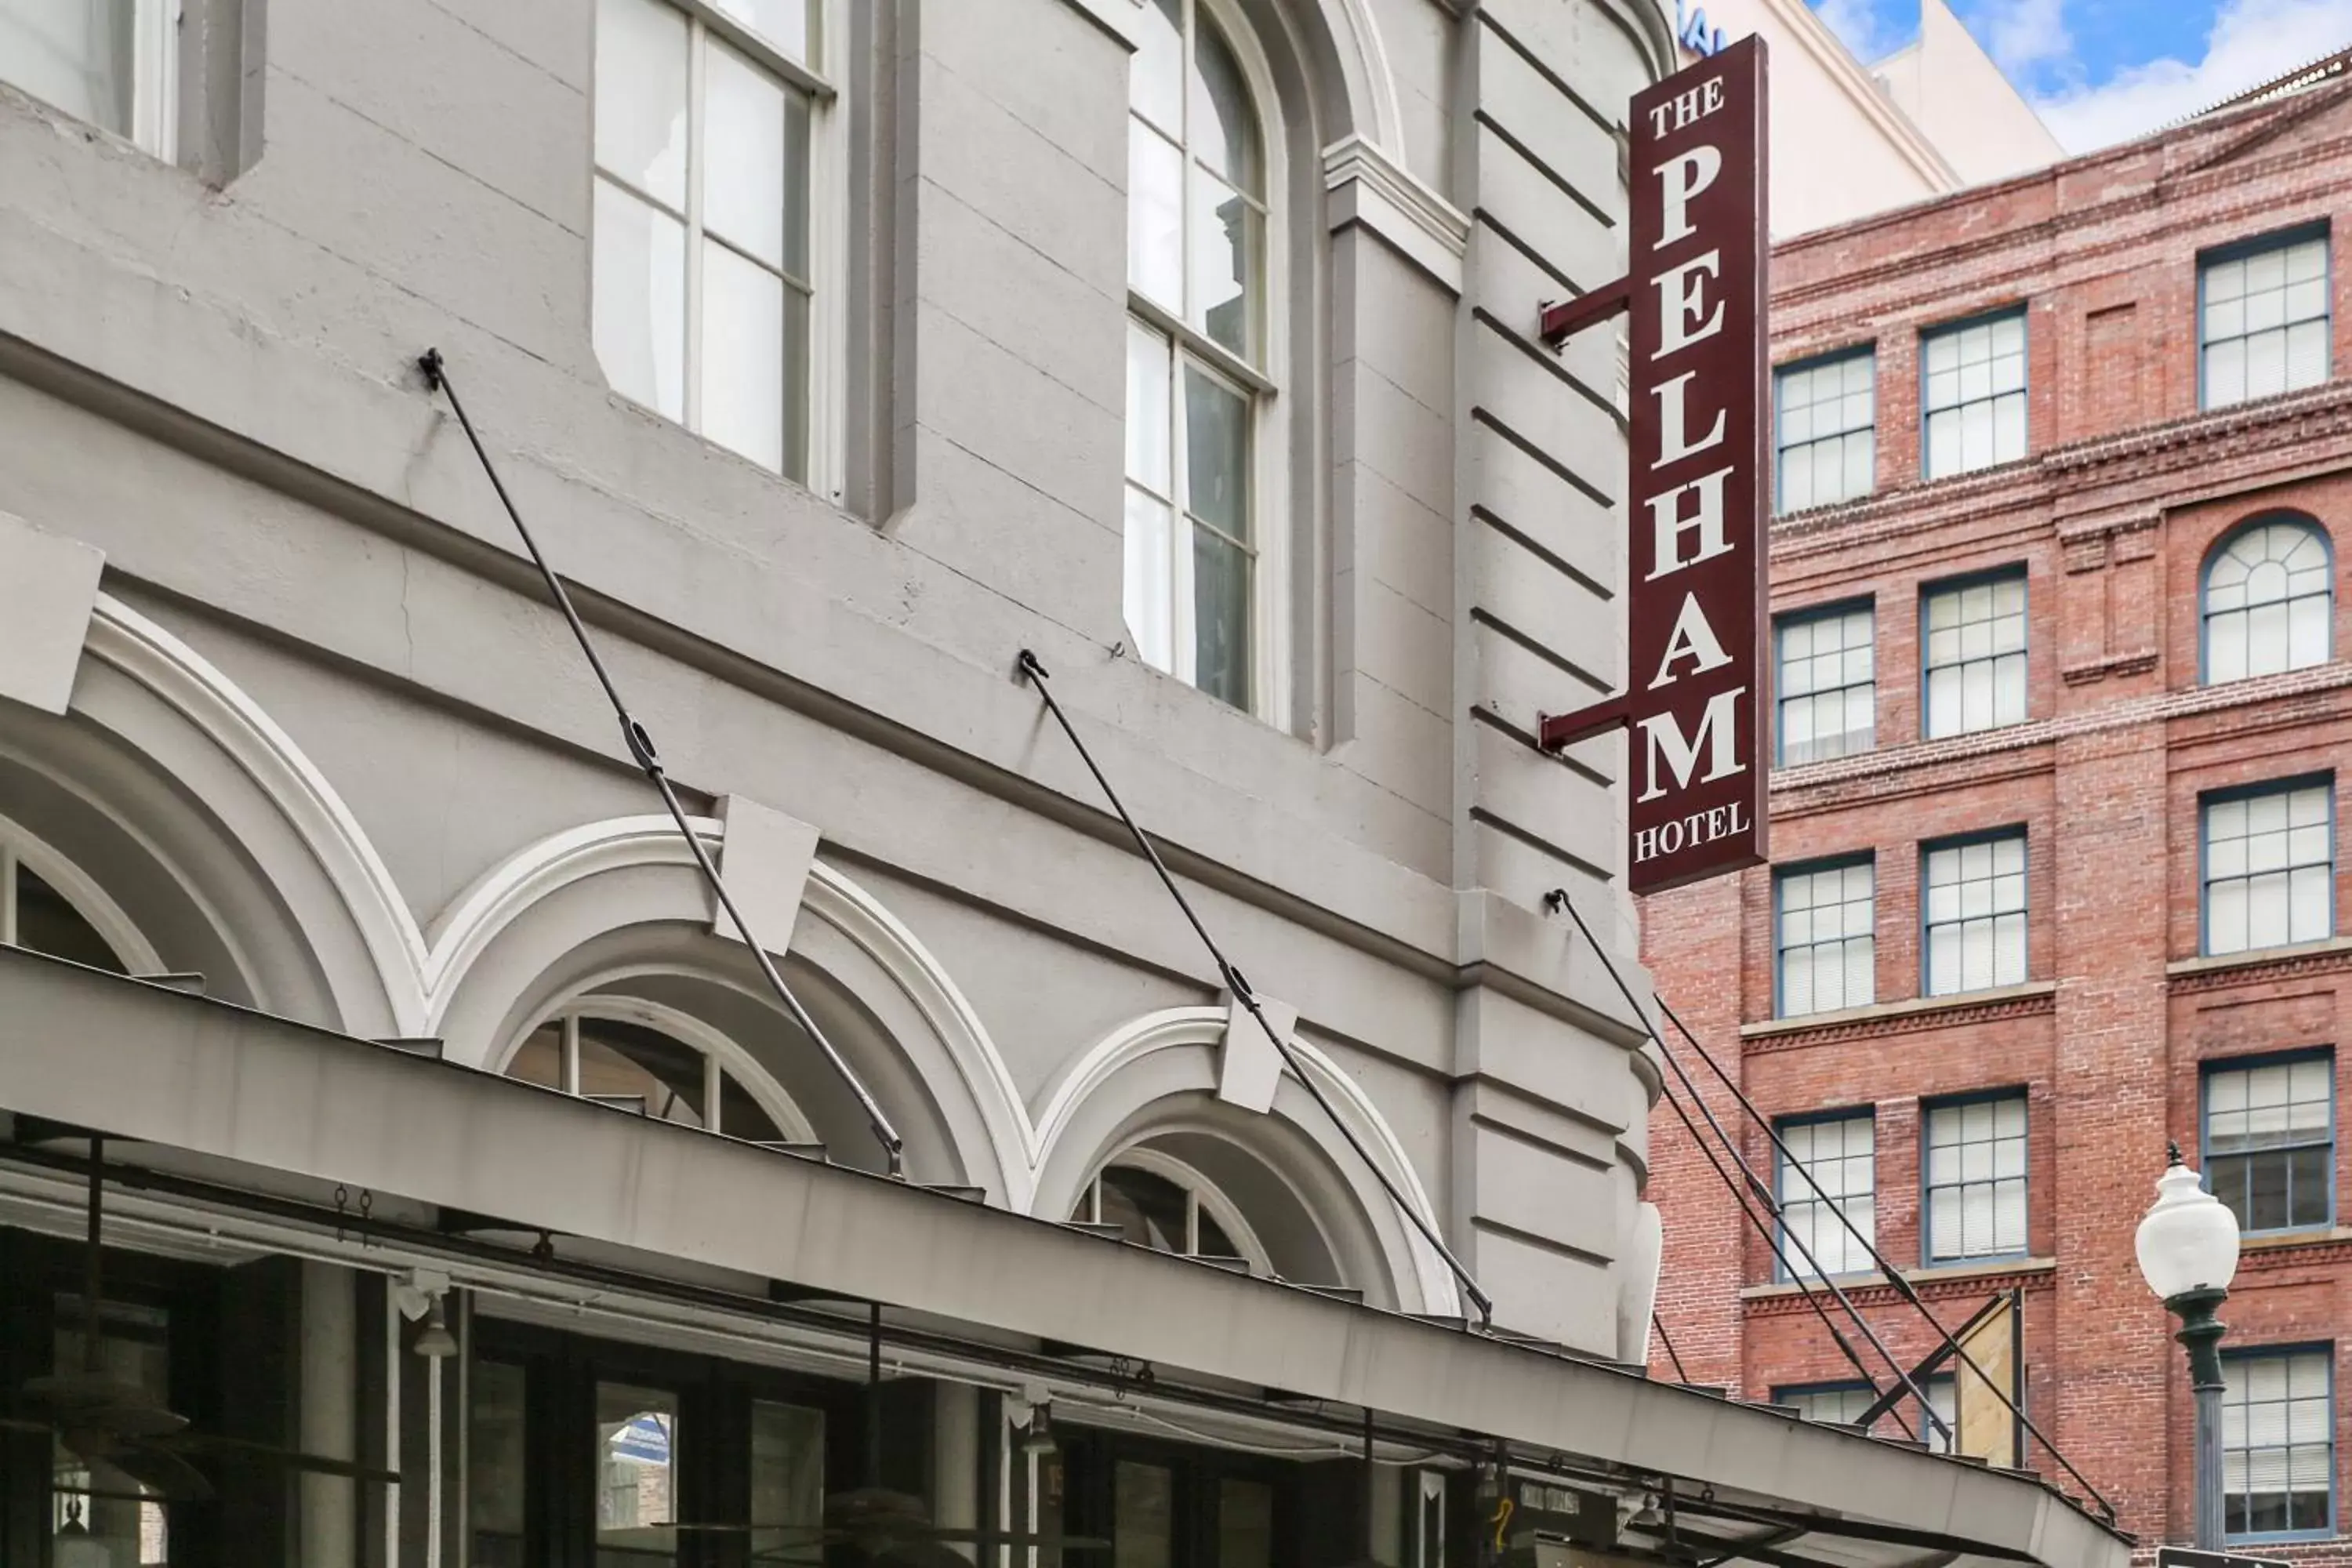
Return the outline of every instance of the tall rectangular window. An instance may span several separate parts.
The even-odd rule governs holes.
[[[1840,1275],[1862,1271],[1873,1267],[1864,1242],[1874,1243],[1874,1120],[1870,1110],[1781,1122],[1777,1129],[1788,1152],[1778,1162],[1776,1190],[1787,1272]]]
[[[2333,1526],[2334,1470],[2333,1347],[2223,1352],[2222,1433],[2225,1533],[2232,1538],[2328,1533]]]
[[[1925,670],[1924,733],[1931,739],[2020,723],[2027,717],[2027,584],[2021,572],[1931,588],[1925,594],[1922,611]]]
[[[2026,317],[2021,310],[1933,331],[1923,338],[1925,440],[1925,478],[1937,479],[2022,458],[2027,452],[2027,411]]]
[[[2028,1176],[2027,1104],[2022,1093],[1930,1106],[1925,1114],[1927,1256],[1930,1263],[2019,1255],[2028,1251]]]
[[[1777,625],[1776,730],[1780,764],[1796,765],[1869,751],[1874,739],[1874,606],[1861,604],[1783,616]]]
[[[1874,469],[1874,354],[1869,348],[1775,372],[1776,465],[1780,512],[1791,512],[1867,495],[1873,488]]]
[[[2333,934],[2333,788],[2331,780],[2311,780],[2207,798],[2202,804],[2204,952],[2218,955],[2326,939]]]
[[[722,8],[741,19],[723,31],[667,0],[598,0],[595,79],[593,332],[597,359],[614,391],[772,469],[803,481],[809,479],[814,281],[810,192],[813,121],[822,83],[814,76],[815,6],[807,0],[760,0]]]
[[[2334,1122],[2335,1089],[2333,1053],[2325,1051],[2251,1065],[2210,1064],[2204,1072],[2204,1169],[2210,1188],[2234,1214],[2242,1231],[2273,1231],[2330,1225],[2334,1214],[2335,1166]]]
[[[176,41],[180,6],[176,0],[0,0],[0,79],[54,108],[130,141],[159,157],[173,157],[176,110]]]
[[[2214,408],[2318,384],[2328,378],[2330,319],[2328,238],[2325,233],[2285,237],[2239,247],[2203,261],[2200,268],[2200,387],[2203,407]]]
[[[2027,969],[2026,835],[2020,829],[1965,842],[1927,847],[1923,869],[1923,964],[1927,994],[1946,995],[2024,983]]]
[[[1776,875],[1776,990],[1779,1016],[1792,1017],[1871,1004],[1874,999],[1874,866],[1865,858],[1785,869]]]

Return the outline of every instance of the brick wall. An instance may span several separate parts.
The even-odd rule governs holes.
[[[2216,961],[2200,959],[2200,797],[2218,788],[2333,771],[2340,821],[2352,803],[2352,380],[2208,413],[2199,409],[2197,262],[2204,250],[2318,220],[2333,223],[2333,368],[2352,366],[2352,295],[2340,252],[2352,220],[2352,88],[2339,85],[1780,246],[1772,263],[1776,361],[1869,342],[1876,354],[1876,488],[1870,498],[1778,521],[1770,556],[1776,612],[1867,598],[1875,609],[1876,750],[1774,773],[1772,844],[1779,864],[1867,851],[1876,865],[1874,1005],[1801,1022],[1774,1022],[1772,876],[1764,868],[1646,900],[1643,950],[1665,999],[1769,1118],[1867,1106],[1876,1116],[1876,1241],[1948,1325],[2009,1288],[2022,1296],[2029,1413],[2110,1499],[2145,1545],[2189,1535],[2190,1404],[2180,1353],[2137,1273],[2131,1240],[2171,1138],[2198,1152],[2205,1064],[2305,1046],[2340,1047],[2352,1005],[2352,939]],[[1666,1103],[1653,1121],[1653,1192],[1667,1220],[1659,1314],[1689,1377],[1755,1396],[1855,1375]],[[2276,510],[2308,515],[2336,541],[2333,660],[2224,686],[2201,686],[2200,589],[2208,555],[2241,522]],[[1939,1095],[2021,1088],[2028,1102],[2029,1257],[1969,1268],[1922,1267],[1921,1105]],[[1994,994],[1923,999],[1918,880],[1923,842],[2014,824],[2028,833],[2028,984]],[[2003,730],[1922,740],[1919,618],[1922,586],[1964,573],[2021,567],[2028,577],[2028,721]],[[1921,331],[2011,305],[2028,315],[2028,458],[1953,479],[1920,481]],[[2229,1310],[2230,1345],[2334,1343],[2340,1387],[2352,1376],[2352,1228],[2251,1239]],[[1916,1363],[1936,1338],[1885,1283],[1853,1279],[1849,1293],[1898,1359]],[[1769,1141],[1687,1050],[1704,1100],[1768,1183],[1775,1167]],[[2315,1563],[2352,1563],[2352,1542],[2264,1545],[2260,1553]],[[2336,1402],[2338,1491],[2352,1445],[2352,1399]],[[2338,834],[2336,909],[2352,912],[2352,862]]]

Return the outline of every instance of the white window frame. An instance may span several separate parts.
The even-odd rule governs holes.
[[[14,946],[18,942],[17,867],[24,866],[57,892],[99,935],[131,975],[155,975],[166,970],[159,953],[120,904],[96,881],[63,853],[11,818],[0,815],[0,945]]]
[[[552,1023],[562,1027],[562,1081],[559,1092],[579,1095],[580,1022],[600,1021],[632,1025],[655,1031],[701,1055],[704,1061],[704,1105],[715,1111],[722,1103],[719,1088],[723,1069],[769,1117],[788,1142],[815,1145],[822,1142],[805,1114],[764,1066],[724,1032],[682,1009],[633,996],[593,992],[577,994],[539,1012],[512,1039],[498,1058],[499,1074],[508,1073],[515,1057],[538,1030]],[[716,1120],[720,1125],[707,1129],[727,1136],[723,1116],[706,1114],[706,1121]]]
[[[1920,884],[1922,990],[1928,996],[1954,995],[2025,983],[2030,963],[2030,849],[2026,829],[2013,828],[1923,844]],[[1992,975],[1981,984],[1969,984],[1966,970],[1968,932],[1979,925],[1991,927]],[[1950,983],[1938,984],[1937,961],[1945,942],[1958,943]],[[1957,908],[1948,913],[1937,910],[1937,890],[1948,887]],[[1988,883],[1981,904],[1972,908],[1971,890]],[[2012,870],[2000,864],[2011,849],[2017,861]],[[2004,884],[2014,882],[2014,902],[2006,901]],[[2014,942],[2013,956],[2006,944]]]
[[[614,389],[625,401],[775,477],[839,503],[845,490],[847,305],[845,291],[850,270],[845,80],[847,21],[843,0],[807,0],[813,37],[807,62],[798,61],[708,0],[650,0],[680,14],[688,24],[685,356],[680,419],[675,420]],[[701,434],[698,361],[702,303],[700,181],[704,162],[706,37],[715,37],[808,99],[807,201],[809,291],[804,477],[781,473]],[[594,153],[595,100],[592,43],[589,188],[592,333],[593,310],[594,189],[604,174]]]
[[[1774,734],[1777,766],[1798,766],[1865,753],[1875,749],[1875,702],[1876,675],[1874,601],[1865,599],[1785,614],[1774,620]],[[1834,656],[1843,664],[1858,648],[1867,654],[1871,671],[1864,681],[1844,681],[1842,667],[1838,685],[1812,684],[1801,692],[1791,692],[1790,635],[1804,630],[1817,637],[1822,629],[1835,626],[1842,639],[1855,616],[1862,618],[1864,636],[1859,646],[1842,642]],[[1822,699],[1833,693],[1840,695],[1842,711],[1854,690],[1865,691],[1870,722],[1866,731],[1841,731],[1841,750],[1798,758],[1790,757],[1789,713],[1799,703],[1806,704],[1809,719],[1820,710]],[[1806,652],[1793,657],[1807,662],[1806,676],[1811,680],[1812,661],[1829,657],[1810,645]],[[1822,740],[1818,729],[1804,744],[1817,747]],[[1859,733],[1863,738],[1859,744],[1845,747],[1843,741]]]
[[[1918,643],[1921,664],[1920,733],[1930,740],[1995,730],[2027,721],[2032,717],[2032,589],[2025,571],[2006,568],[1927,584],[1922,588],[1919,605]],[[1948,600],[1964,609],[1967,595],[1979,590],[1995,593],[2012,583],[2020,591],[2018,647],[1971,656],[1963,650],[1958,658],[1938,661],[1935,655],[1932,619],[1937,604]],[[1991,714],[1981,723],[1969,723],[1967,712],[1967,671],[1979,663],[1989,667]],[[1958,720],[1953,728],[1936,727],[1937,675],[1946,673],[1960,686]],[[2017,685],[2014,714],[2002,716],[2002,679],[2014,662]],[[1964,629],[1972,623],[1997,626],[2004,617],[1997,611],[1988,623],[1956,622],[1952,630],[1965,644]]]
[[[1188,457],[1181,437],[1183,365],[1188,353],[1213,374],[1245,391],[1251,413],[1249,496],[1255,556],[1252,579],[1250,712],[1278,730],[1292,725],[1292,556],[1288,424],[1299,396],[1291,387],[1289,344],[1292,280],[1287,142],[1276,78],[1256,32],[1232,0],[1192,0],[1215,24],[1243,70],[1257,117],[1265,196],[1260,364],[1253,366],[1132,287],[1127,288],[1129,322],[1171,339],[1171,486]],[[1169,591],[1173,677],[1193,686],[1198,644],[1192,622],[1191,556],[1183,508],[1171,502]],[[1192,142],[1184,142],[1188,196]],[[1189,118],[1191,55],[1185,60]],[[1127,479],[1122,467],[1122,531]]]
[[[1927,1102],[1921,1114],[1922,1258],[1929,1267],[2028,1256],[2031,1244],[2031,1115],[2027,1096],[2020,1090]],[[1970,1250],[1964,1234],[1956,1250],[1938,1252],[1935,1245],[1937,1214],[1944,1203],[1965,1203],[1969,1191],[1990,1189],[1995,1240],[1984,1248]],[[2003,1227],[2001,1208],[2012,1196],[2016,1208],[2013,1226],[2014,1246],[1999,1245]],[[2004,1134],[1999,1123],[2003,1107],[2016,1108],[2016,1132]],[[1954,1171],[1940,1178],[1936,1172],[1937,1152],[1950,1150]],[[1971,1174],[1968,1150],[1983,1149],[1982,1170]],[[1971,1137],[1970,1111],[1979,1111],[1985,1136]],[[2004,1147],[2015,1154],[2015,1172],[2004,1173],[2000,1164]]]
[[[1873,1268],[1864,1240],[1875,1247],[1876,1150],[1874,1108],[1866,1107],[1780,1120],[1773,1126],[1779,1143],[1789,1146],[1789,1152],[1775,1151],[1776,1235],[1784,1256],[1775,1258],[1777,1279],[1814,1278],[1817,1266],[1830,1278],[1862,1272]],[[1866,1160],[1870,1173],[1867,1210],[1860,1213],[1854,1202],[1865,1194],[1849,1190],[1831,1194],[1821,1173],[1830,1163],[1844,1166]],[[1828,1128],[1838,1131],[1842,1149],[1832,1155],[1813,1150],[1812,1136]],[[1870,1144],[1867,1153],[1858,1154],[1844,1150],[1848,1131],[1857,1124],[1868,1130]],[[1793,1215],[1803,1215],[1805,1248],[1813,1254],[1811,1262],[1791,1238]],[[1805,1133],[1807,1157],[1796,1158],[1792,1133]],[[1843,1171],[1837,1185],[1847,1184]],[[1835,1258],[1825,1257],[1834,1247]]]
[[[2221,956],[2327,939],[2335,934],[2335,881],[2336,864],[2335,784],[2333,774],[2306,776],[2249,788],[2218,791],[2200,798],[2198,816],[2200,952],[2207,956]],[[2284,860],[2255,869],[2250,860],[2239,870],[2216,873],[2213,868],[2213,818],[2216,809],[2268,798],[2284,798],[2290,814]],[[2258,879],[2284,878],[2282,896],[2286,900],[2288,939],[2283,943],[2255,945],[2252,935],[2252,901]],[[2247,940],[2245,945],[2223,947],[2215,944],[2212,918],[2213,889],[2225,883],[2245,885],[2248,904]],[[2325,798],[2324,842],[2327,855],[2324,860],[2295,859],[2293,842],[2295,832],[2292,816],[2298,795],[2315,791]],[[2294,928],[2294,887],[2297,872],[2322,867],[2327,912],[2324,930],[2298,934]],[[2238,837],[2252,840],[2252,831]]]
[[[1123,1165],[1162,1178],[1183,1190],[1187,1196],[1186,1248],[1180,1256],[1198,1258],[1198,1217],[1203,1214],[1223,1230],[1256,1277],[1270,1278],[1276,1274],[1268,1251],[1239,1208],[1202,1173],[1184,1160],[1145,1143],[1127,1146],[1098,1163],[1081,1188],[1078,1206],[1088,1223],[1100,1223],[1099,1187],[1105,1171]]]
[[[2332,233],[2325,224],[2225,247],[2199,258],[2197,276],[2197,376],[2200,411],[2224,408],[2325,384],[2332,377]],[[2317,279],[2284,280],[2278,291],[2282,296],[2282,319],[2276,326],[2245,331],[2242,307],[2251,296],[2242,289],[2234,300],[2242,309],[2241,331],[2217,338],[2209,334],[2211,278],[2218,268],[2244,265],[2259,257],[2276,254],[2284,259],[2307,245],[2319,247],[2320,266]],[[2247,380],[2242,344],[2273,331],[2280,335],[2283,385],[2269,391],[2242,390],[2238,397],[2217,401],[2213,395],[2210,363],[2212,349],[2228,342],[2242,345],[2239,374],[2242,388]],[[2292,363],[2285,346],[2295,327],[2317,322],[2322,359],[2316,380],[2297,384],[2289,371]],[[2296,281],[2317,281],[2321,309],[2316,316],[2285,317],[2284,297]]]

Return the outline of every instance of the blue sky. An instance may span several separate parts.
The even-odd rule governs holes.
[[[2352,46],[2352,0],[1946,0],[2072,151],[2084,151],[2141,134],[2319,56]],[[1831,26],[1866,60],[1885,54],[1916,35],[1921,0],[1811,0]]]

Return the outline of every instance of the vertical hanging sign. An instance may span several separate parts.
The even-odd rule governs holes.
[[[1546,312],[1543,335],[1555,342],[1619,302],[1630,313],[1627,692],[1592,710],[1545,721],[1542,742],[1553,748],[1621,724],[1628,727],[1628,884],[1634,893],[1653,892],[1762,861],[1767,852],[1766,664],[1767,342],[1766,72],[1762,41],[1753,37],[1730,45],[1637,95],[1631,105],[1629,274],[1624,282]]]

